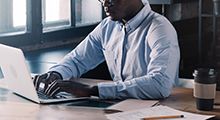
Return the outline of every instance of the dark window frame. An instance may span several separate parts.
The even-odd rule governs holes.
[[[26,0],[27,4],[27,26],[26,31],[21,32],[17,32],[2,34],[0,36],[0,43],[11,45],[17,47],[27,46],[32,45],[46,43],[44,42],[61,41],[66,40],[74,38],[86,36],[88,34],[96,27],[98,23],[88,25],[84,26],[80,26],[76,27],[75,24],[75,0],[71,0],[71,25],[68,27],[62,27],[44,31],[43,29],[42,22],[42,0]]]

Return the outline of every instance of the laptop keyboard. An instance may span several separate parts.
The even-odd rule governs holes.
[[[43,90],[38,90],[37,93],[39,98],[42,99],[64,99],[73,98],[74,96],[70,94],[63,92],[61,92],[56,95],[52,97],[50,96],[46,96],[48,95],[44,94]]]

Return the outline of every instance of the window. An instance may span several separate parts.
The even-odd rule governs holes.
[[[83,37],[93,30],[96,26],[98,22],[102,21],[102,7],[98,0],[0,0],[0,43],[13,45],[16,46],[23,46],[37,44],[43,44],[49,42],[55,41],[62,42],[68,40],[73,40],[73,38]],[[18,32],[16,34],[13,32]]]
[[[93,24],[101,21],[102,19],[102,7],[98,0],[75,0],[76,2],[76,11],[75,9],[76,18],[75,16],[76,26],[82,26],[90,24]]]
[[[71,1],[69,0],[43,0],[42,5],[43,6],[42,9],[43,20],[42,21],[44,29],[45,30],[63,27],[67,27],[70,26],[73,21],[71,21],[71,14],[70,16],[71,10],[71,6],[70,5]],[[75,0],[75,20],[76,22],[72,24],[75,24],[75,26],[82,26],[89,25],[100,22],[102,19],[102,7],[98,1],[99,0]]]
[[[60,28],[68,26],[70,26],[70,8],[71,8],[70,4],[70,0],[43,0],[42,3],[42,21],[44,30],[52,29],[56,28]]]
[[[16,32],[21,31],[25,31],[26,27],[26,0],[0,0],[0,30],[0,34],[3,33]]]
[[[24,27],[26,24],[26,1],[24,0],[13,0],[13,26],[16,27]]]

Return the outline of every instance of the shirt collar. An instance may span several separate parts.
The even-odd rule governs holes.
[[[146,3],[143,8],[142,8],[140,12],[139,11],[137,15],[136,15],[131,19],[124,25],[121,23],[123,22],[118,21],[118,22],[121,27],[122,30],[123,26],[127,29],[126,30],[126,32],[132,31],[138,27],[146,17],[149,13],[151,10],[151,8],[149,4],[147,3]]]

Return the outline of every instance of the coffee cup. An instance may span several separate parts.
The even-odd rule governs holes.
[[[204,111],[212,110],[213,108],[214,102],[216,91],[216,73],[214,69],[206,68],[201,68],[194,70],[193,77],[194,75],[194,87],[193,94],[196,100],[196,106],[198,110],[206,110]]]

